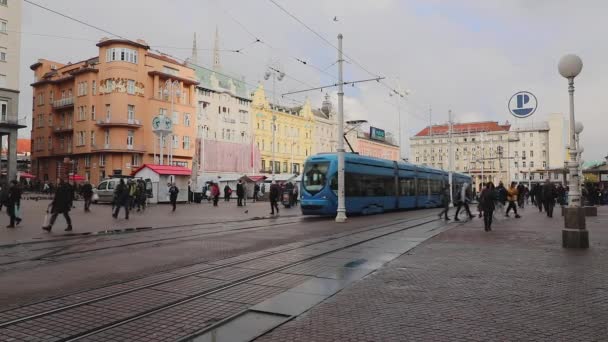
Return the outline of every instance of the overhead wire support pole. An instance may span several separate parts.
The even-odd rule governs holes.
[[[282,94],[282,96],[290,95],[317,90],[321,90],[328,88],[336,87],[340,87],[344,85],[361,83],[366,82],[375,81],[379,82],[381,80],[385,78],[386,77],[376,77],[378,78],[374,78],[354,81],[342,81],[334,84],[318,87],[300,90],[289,92]]]
[[[343,65],[342,44],[343,34],[338,34],[338,66],[339,71],[338,92],[338,132],[337,136],[339,137],[338,142],[338,201],[337,214],[335,220],[336,222],[341,223],[346,222],[347,218],[346,216],[345,199],[345,159],[344,140],[342,136],[344,133],[344,123],[343,100],[344,95],[343,88]]]

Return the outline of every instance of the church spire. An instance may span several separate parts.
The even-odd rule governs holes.
[[[198,58],[198,52],[197,45],[196,32],[194,32],[193,43],[192,48],[191,61],[193,64],[197,64],[199,63]]]
[[[213,68],[215,69],[219,69],[220,67],[220,60],[219,33],[218,28],[216,25],[215,36],[214,44],[213,57]]]

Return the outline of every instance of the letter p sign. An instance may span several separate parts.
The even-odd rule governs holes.
[[[524,118],[529,116],[533,114],[537,108],[537,100],[535,96],[531,93],[526,91],[522,91],[513,95],[510,100],[508,106],[509,110],[513,116],[520,118]]]

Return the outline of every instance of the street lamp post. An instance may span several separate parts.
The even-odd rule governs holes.
[[[569,128],[570,142],[569,151],[570,159],[567,164],[569,169],[570,178],[568,183],[569,189],[569,203],[568,207],[564,209],[565,227],[562,231],[562,246],[565,248],[589,248],[589,242],[588,232],[586,229],[585,214],[584,210],[581,206],[581,198],[579,173],[578,150],[576,144],[576,125],[574,113],[574,79],[582,70],[583,64],[580,58],[575,55],[566,55],[560,59],[558,66],[558,70],[561,75],[568,80],[569,104]]]
[[[345,155],[344,142],[344,124],[343,101],[344,94],[343,87],[343,67],[342,44],[343,34],[338,34],[338,62],[339,70],[338,93],[338,137],[338,146],[337,150],[338,160],[338,199],[337,214],[335,220],[336,222],[341,223],[346,222],[347,218],[345,204]]]
[[[276,109],[277,104],[276,101],[276,81],[282,81],[285,76],[285,73],[273,67],[269,67],[264,75],[264,79],[267,80],[272,77],[273,85],[273,103]],[[274,183],[275,180],[275,165],[276,167],[275,153],[276,126],[277,117],[271,105],[272,115],[272,127],[271,125],[272,133],[272,153],[271,178]]]

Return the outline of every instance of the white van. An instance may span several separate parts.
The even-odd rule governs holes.
[[[126,183],[129,179],[138,179],[131,177],[113,177],[101,181],[94,191],[98,195],[98,199],[94,203],[113,203],[114,191],[116,187],[119,183],[120,179],[124,179]],[[152,183],[150,179],[145,179],[146,190],[148,198],[150,198],[152,194]]]

